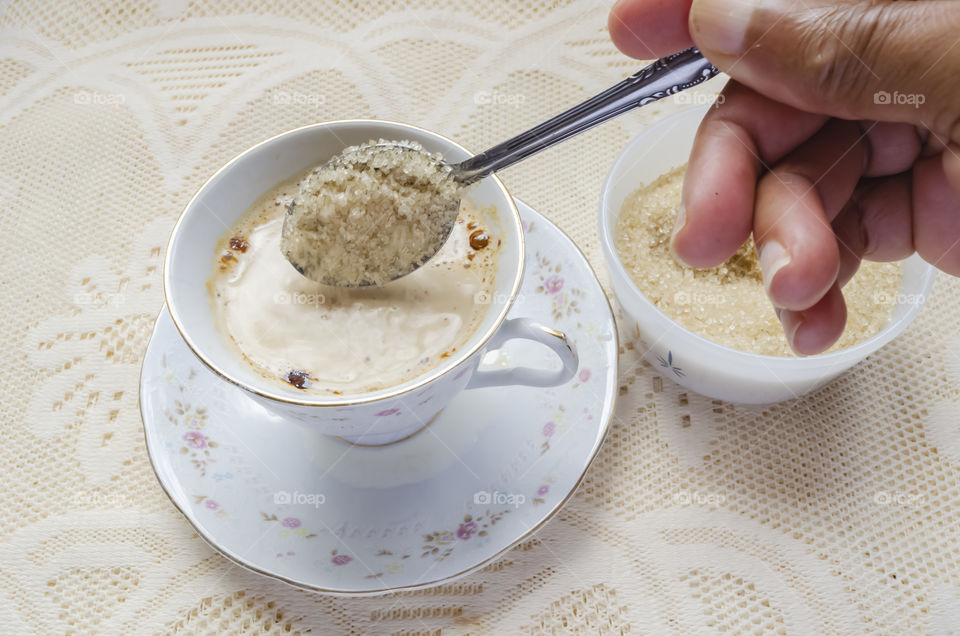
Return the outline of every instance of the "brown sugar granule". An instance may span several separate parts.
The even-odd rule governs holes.
[[[714,342],[743,351],[776,356],[793,356],[782,327],[765,292],[753,238],[749,238],[731,258],[714,269],[695,269],[677,262],[670,251],[670,241],[681,198],[681,193],[686,166],[681,166],[627,197],[620,212],[615,233],[615,246],[619,257],[630,277],[642,293],[660,310],[683,327]],[[901,289],[902,279],[902,262],[884,263],[864,261],[856,275],[842,288],[848,311],[847,323],[844,333],[829,351],[846,348],[876,335],[888,322]]]

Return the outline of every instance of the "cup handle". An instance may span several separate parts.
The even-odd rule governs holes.
[[[561,385],[573,377],[578,367],[578,357],[573,347],[563,332],[542,325],[528,318],[507,319],[501,326],[488,343],[488,351],[497,349],[510,339],[526,339],[541,343],[554,351],[563,363],[563,368],[556,371],[523,367],[486,371],[478,370],[467,384],[466,389],[508,385],[524,385],[538,387],[549,387]]]

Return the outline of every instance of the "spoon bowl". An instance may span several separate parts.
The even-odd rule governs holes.
[[[431,153],[415,142],[382,140],[348,147],[311,172],[303,181],[285,215],[282,247],[285,257],[300,274],[322,284],[343,287],[366,287],[387,283],[412,273],[430,260],[446,242],[456,223],[464,190],[453,177],[452,168],[437,154]],[[351,250],[345,257],[356,261],[344,260],[343,249]],[[391,238],[384,244],[383,235]]]

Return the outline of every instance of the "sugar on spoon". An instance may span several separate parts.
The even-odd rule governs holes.
[[[438,171],[427,185],[441,184],[428,209],[432,219],[413,218],[420,226],[421,231],[398,230],[408,239],[405,251],[380,257],[375,270],[373,263],[347,262],[343,258],[356,258],[350,255],[335,260],[317,258],[318,251],[332,247],[316,245],[316,234],[306,236],[299,228],[317,226],[317,219],[305,217],[296,197],[288,210],[284,225],[282,249],[286,257],[301,274],[324,284],[348,287],[379,285],[411,273],[433,257],[449,236],[459,213],[460,196],[466,187],[495,172],[628,111],[700,84],[720,72],[694,47],[658,60],[605,91],[562,113],[512,138],[457,164],[446,164],[411,142],[379,141],[347,149],[316,170],[315,175],[349,166],[371,168],[381,173],[392,165],[419,162],[422,167],[425,155]],[[390,244],[390,227],[386,227],[384,239]]]

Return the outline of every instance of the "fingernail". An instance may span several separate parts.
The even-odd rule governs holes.
[[[796,350],[795,338],[798,331],[803,324],[803,318],[801,313],[787,310],[777,313],[783,325],[784,331],[789,345],[793,351],[799,355],[806,355]]]
[[[686,215],[685,206],[681,203],[678,208],[678,212],[675,221],[671,237],[671,244],[676,236],[686,223]]]
[[[679,256],[675,247],[675,240],[677,235],[685,225],[686,221],[686,215],[685,206],[681,203],[678,209],[678,213],[676,217],[669,244],[671,254],[676,262],[683,264],[683,260]]]
[[[765,290],[768,296],[773,300],[771,293],[771,287],[775,274],[785,266],[790,263],[791,259],[790,255],[778,241],[771,240],[766,242],[760,247],[759,256],[759,261]]]
[[[714,52],[730,55],[738,55],[742,53],[745,46],[746,33],[754,11],[754,4],[748,0],[694,0],[690,13],[691,29],[696,44],[707,54]]]

